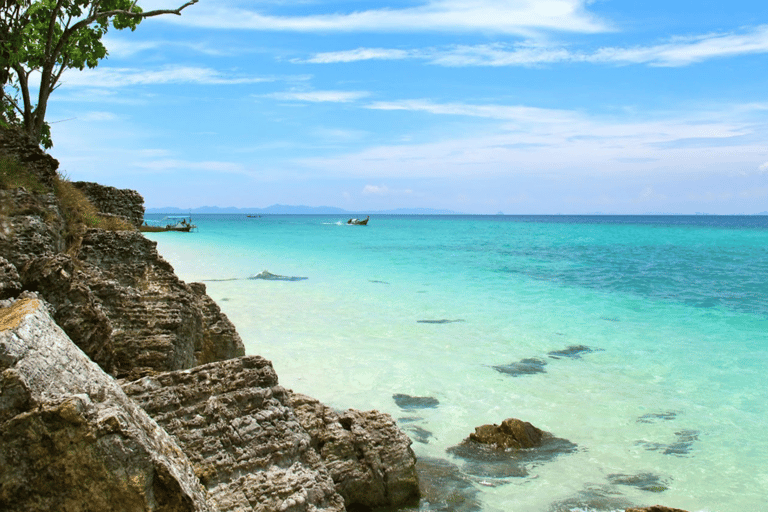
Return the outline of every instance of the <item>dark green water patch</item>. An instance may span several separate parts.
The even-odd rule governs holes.
[[[426,397],[414,396],[403,394],[394,394],[392,397],[397,405],[402,409],[407,410],[431,408],[435,408],[439,405],[439,401],[433,397]]]
[[[635,487],[648,492],[660,493],[668,490],[668,482],[663,479],[659,476],[652,473],[640,473],[635,475],[615,474],[608,475],[608,479],[611,484],[629,486]]]
[[[505,365],[501,365],[493,366],[493,369],[501,373],[515,377],[525,375],[529,375],[546,372],[545,367],[547,363],[545,360],[537,358],[527,358]]]

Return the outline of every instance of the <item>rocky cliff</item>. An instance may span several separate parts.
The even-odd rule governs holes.
[[[57,162],[16,133],[0,130],[0,301],[0,336],[0,510],[275,510],[310,511],[402,505],[418,496],[415,458],[408,439],[389,416],[374,411],[337,413],[308,397],[300,397],[280,387],[270,362],[256,356],[244,357],[244,346],[233,325],[208,296],[202,283],[183,283],[156,250],[156,244],[135,231],[144,202],[137,193],[93,184],[69,184],[56,175]],[[124,392],[114,378],[122,379]],[[110,222],[116,217],[130,222]]]

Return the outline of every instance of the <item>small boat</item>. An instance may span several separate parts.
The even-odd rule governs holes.
[[[191,217],[187,216],[183,217],[174,216],[170,216],[158,221],[151,221],[145,220],[143,224],[139,227],[141,232],[165,232],[170,231],[185,232],[189,232],[198,227],[191,222]]]
[[[367,225],[370,217],[368,216],[364,219],[362,219],[352,218],[347,221],[347,224],[352,225]]]

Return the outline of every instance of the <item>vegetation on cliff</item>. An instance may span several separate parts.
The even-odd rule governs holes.
[[[0,12],[0,123],[19,125],[37,142],[48,148],[52,147],[49,124],[45,120],[48,100],[52,92],[56,89],[65,70],[97,67],[99,61],[108,55],[102,39],[111,27],[120,30],[127,28],[134,30],[143,19],[164,14],[180,15],[182,10],[199,0],[191,0],[176,9],[161,9],[144,12],[135,0],[17,0],[2,2]],[[33,91],[37,91],[37,99],[33,99]]]

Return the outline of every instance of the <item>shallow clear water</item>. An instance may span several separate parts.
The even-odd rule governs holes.
[[[412,437],[417,456],[447,459],[465,468],[463,461],[447,453],[479,425],[516,416],[577,445],[576,450],[527,467],[528,476],[503,478],[470,476],[485,511],[612,510],[624,502],[645,505],[659,503],[684,509],[729,512],[763,509],[768,489],[768,396],[768,217],[480,217],[382,216],[372,218],[369,227],[349,226],[339,216],[284,216],[204,215],[193,218],[199,232],[147,234],[184,281],[204,281],[211,296],[235,324],[249,352],[271,359],[285,387],[314,396],[337,408],[379,409],[392,415]],[[395,394],[436,398],[439,406],[405,411],[393,400]],[[540,372],[514,376],[497,370],[526,359],[536,360]],[[630,484],[615,475],[650,476],[651,490]],[[247,279],[262,271],[302,280]],[[578,346],[589,348],[573,355],[549,354]]]

